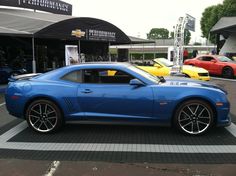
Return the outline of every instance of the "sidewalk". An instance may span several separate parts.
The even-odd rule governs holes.
[[[162,175],[182,176],[185,175],[206,175],[223,176],[221,175],[234,176],[235,174],[235,164],[197,164],[193,165],[189,164],[170,164],[148,163],[108,163],[104,162],[82,161],[57,161],[58,164],[55,167],[54,162],[38,160],[29,160],[7,159],[0,159],[0,169],[1,171],[0,176],[10,176],[14,174],[28,176],[34,175],[38,176],[43,175],[53,175],[57,176],[72,175],[84,175],[91,176],[96,175],[111,176],[109,175],[118,176],[128,176],[132,175],[139,176],[147,175],[145,176]],[[27,170],[24,166],[28,166]]]

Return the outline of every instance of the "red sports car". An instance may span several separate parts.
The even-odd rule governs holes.
[[[220,75],[226,78],[234,78],[232,77],[236,76],[236,62],[224,56],[214,55],[202,55],[195,58],[185,60],[184,64],[187,65],[191,65],[203,68],[209,71],[210,74],[215,75]]]

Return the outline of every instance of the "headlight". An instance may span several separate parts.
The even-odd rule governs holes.
[[[198,73],[199,76],[209,76],[209,73]]]

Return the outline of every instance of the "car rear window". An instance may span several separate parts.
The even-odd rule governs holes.
[[[82,71],[80,70],[76,70],[78,71],[74,71],[67,74],[62,77],[61,79],[64,80],[73,82],[82,83]]]

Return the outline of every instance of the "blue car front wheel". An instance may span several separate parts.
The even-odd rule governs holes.
[[[51,101],[42,99],[41,100],[37,100],[32,102],[28,107],[26,111],[26,119],[28,123],[29,126],[34,130],[41,133],[48,133],[53,132],[59,129],[63,124],[63,119],[60,110],[56,104]]]
[[[214,114],[212,109],[210,105],[206,102],[202,100],[196,100],[191,100],[183,102],[177,109],[174,118],[174,123],[178,130],[185,133],[193,135],[198,135],[206,133],[211,127],[213,123],[214,119]]]

